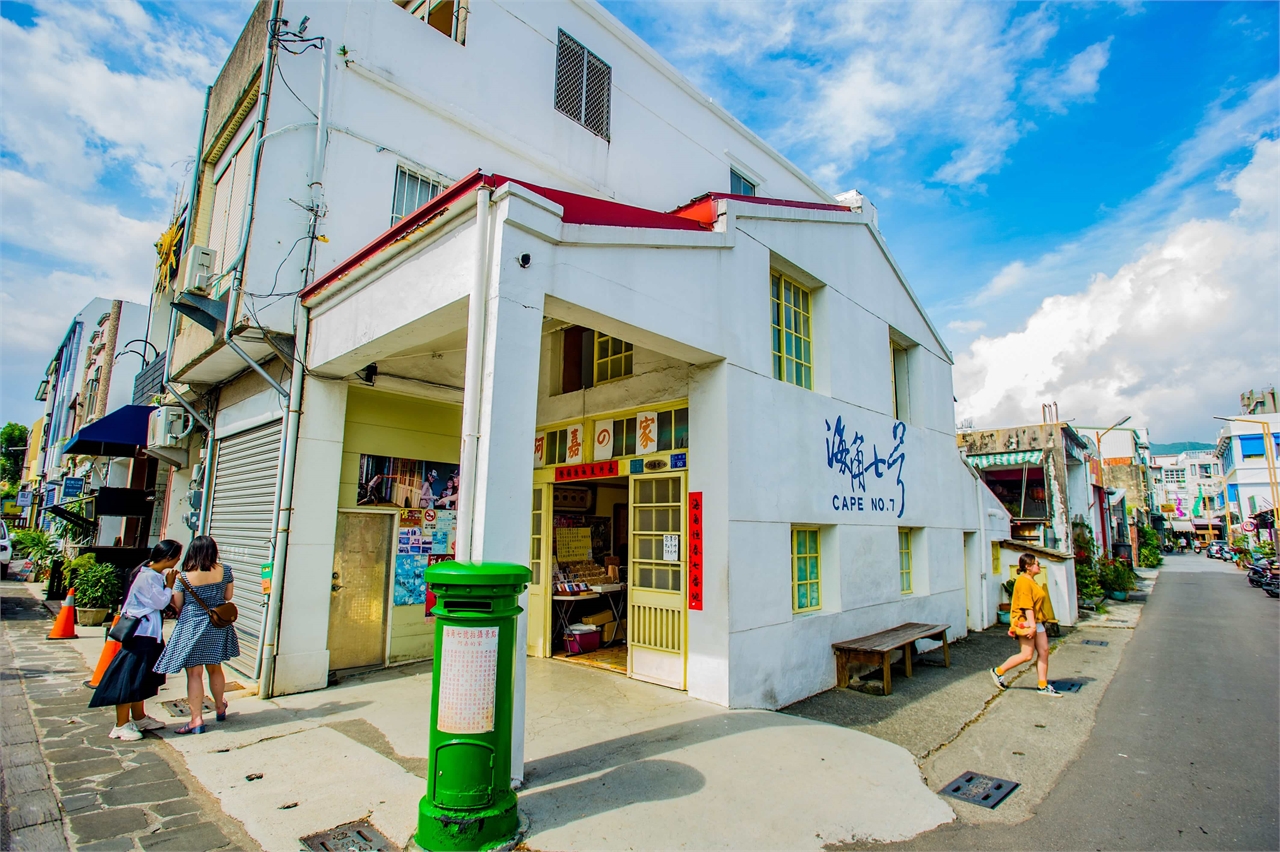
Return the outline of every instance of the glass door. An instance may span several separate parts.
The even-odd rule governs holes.
[[[630,677],[679,689],[685,689],[686,631],[686,544],[684,528],[685,502],[685,474],[681,473],[632,476],[630,481],[631,527],[628,574],[628,664]]]

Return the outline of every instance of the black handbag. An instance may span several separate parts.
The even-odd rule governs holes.
[[[121,615],[108,632],[108,636],[110,639],[123,644],[134,637],[141,625],[144,618]]]

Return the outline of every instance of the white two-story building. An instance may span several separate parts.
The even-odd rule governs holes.
[[[205,485],[202,528],[218,539],[237,576],[244,672],[267,694],[324,688],[331,673],[431,656],[423,568],[454,556],[531,566],[520,644],[531,656],[566,657],[732,707],[782,707],[836,683],[831,644],[911,621],[948,624],[952,638],[994,622],[999,589],[990,576],[991,542],[1009,537],[1009,514],[957,455],[950,355],[885,244],[873,208],[854,191],[835,199],[694,88],[594,2],[429,4],[288,2],[260,6],[212,93],[187,264],[203,248],[204,279],[178,274],[168,385],[212,429],[207,449],[195,442],[185,481]],[[273,566],[269,597],[257,591],[263,562]],[[259,76],[246,47],[261,34]],[[260,69],[283,69],[288,90]]]

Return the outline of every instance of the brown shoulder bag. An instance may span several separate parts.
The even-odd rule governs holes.
[[[204,603],[186,578],[184,574],[180,574],[180,579],[192,598],[206,611],[213,627],[218,628],[225,628],[231,626],[238,619],[238,609],[234,603],[226,602],[211,608]]]

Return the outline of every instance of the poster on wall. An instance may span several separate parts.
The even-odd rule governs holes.
[[[400,509],[433,509],[456,510],[459,485],[459,469],[458,464],[361,454],[356,503],[361,506],[380,507],[393,506]]]
[[[393,606],[425,605],[428,594],[423,574],[427,566],[451,558],[456,550],[456,507],[458,488],[458,464],[361,454],[357,492],[359,505],[373,507],[394,507],[399,509],[394,575]]]

